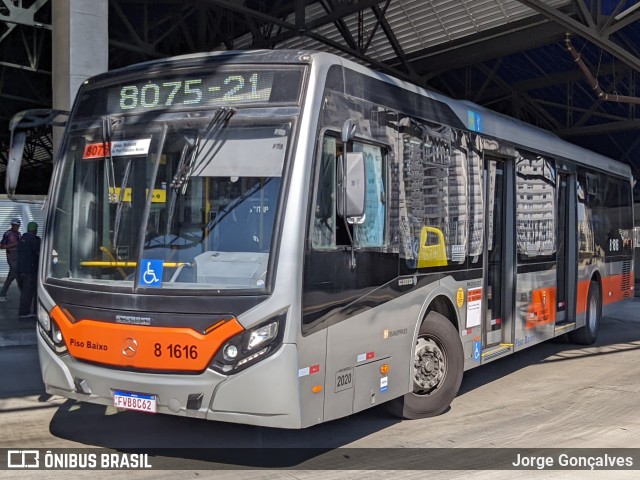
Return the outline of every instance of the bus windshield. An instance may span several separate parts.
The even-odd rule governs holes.
[[[220,108],[204,119],[182,114],[142,121],[133,117],[104,116],[100,121],[70,124],[61,170],[60,187],[54,208],[51,250],[47,268],[49,278],[138,287],[186,289],[259,289],[265,287],[284,163],[292,127],[289,121],[257,121],[235,114],[235,109]]]

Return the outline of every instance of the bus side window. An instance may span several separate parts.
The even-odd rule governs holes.
[[[381,247],[385,245],[386,203],[386,183],[385,154],[381,147],[354,142],[353,147],[354,152],[362,152],[365,158],[366,180],[366,199],[365,216],[362,223],[348,224],[337,211],[337,180],[338,168],[337,159],[344,153],[343,143],[334,137],[324,136],[317,179],[312,232],[312,246],[316,249],[324,249],[350,245],[352,237],[356,247]]]
[[[353,150],[364,154],[366,174],[366,202],[364,223],[354,225],[355,243],[356,247],[382,247],[385,243],[386,183],[385,164],[383,150],[378,146],[369,145],[355,142],[353,146]]]

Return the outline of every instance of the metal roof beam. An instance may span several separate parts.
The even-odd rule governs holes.
[[[608,37],[612,34],[625,27],[640,20],[640,11],[636,11],[636,12],[627,16],[623,19],[612,24],[613,25],[607,26],[606,25],[602,32],[604,36]]]
[[[575,0],[582,18],[587,23],[590,28],[596,28],[596,25],[591,14],[590,10],[584,2],[584,0]]]
[[[368,38],[366,42],[362,48],[363,53],[367,52],[373,39],[374,39],[378,29],[383,21],[389,26],[389,30],[394,39],[397,41],[392,29],[386,20],[386,12],[391,1],[392,0],[387,0],[383,10],[380,10],[378,6],[372,7],[372,11],[376,17],[376,22],[373,28],[369,34]],[[389,37],[386,38],[391,41]]]
[[[118,21],[126,28],[127,34],[138,48],[143,48],[145,43],[139,35],[137,30],[133,26],[129,20],[128,16],[124,14],[124,12],[122,9],[118,0],[112,0],[111,6],[119,18],[118,17]],[[111,38],[109,42],[111,45]]]
[[[308,31],[307,31],[302,34],[332,47],[337,50],[341,51],[370,64],[378,69],[396,77],[416,83],[416,79],[405,73],[389,66],[386,64],[368,56],[356,50],[353,50],[339,43],[318,34]]]
[[[110,35],[109,44],[116,47],[156,58],[162,58],[167,56],[158,51],[156,47],[159,43],[176,30],[182,28],[185,20],[188,16],[197,11],[196,7],[187,5],[182,8],[180,13],[180,17],[176,19],[175,15],[166,17],[158,22],[156,22],[156,26],[160,25],[164,22],[170,22],[170,26],[150,44],[141,38],[137,30],[131,23],[128,17],[123,11],[119,0],[111,0],[110,5],[115,11],[127,32],[127,37],[132,40],[128,42],[115,40]],[[146,30],[143,35],[147,36]]]
[[[219,6],[225,9],[253,17],[261,21],[271,23],[285,28],[289,30],[267,40],[271,46],[294,36],[307,36],[370,64],[375,67],[399,78],[416,82],[415,78],[386,64],[364,54],[356,49],[351,48],[312,31],[317,28],[347,16],[381,3],[382,0],[362,0],[355,3],[345,5],[321,18],[306,23],[301,31],[296,25],[289,22],[227,0],[205,0],[210,4]]]
[[[512,89],[517,93],[523,93],[552,86],[566,84],[584,79],[583,74],[578,70],[569,70],[571,71],[560,72],[511,84]],[[617,62],[600,65],[599,75],[624,74],[632,70],[627,65]],[[486,89],[485,93],[477,99],[477,103],[493,102],[504,94],[504,90],[499,87],[492,87]]]
[[[618,15],[625,4],[627,0],[619,0],[616,6],[613,11],[608,17],[604,23],[604,24],[599,27],[599,30],[602,31],[606,30],[614,21],[619,20],[615,17]]]
[[[495,76],[493,81],[507,91],[511,92],[525,102],[527,106],[531,107],[532,112],[540,119],[548,125],[552,131],[560,128],[560,124],[542,107],[536,104],[528,95],[514,92],[509,84],[503,80],[499,76]],[[476,67],[487,76],[491,76],[492,74],[491,70],[483,64],[480,64]]]
[[[619,46],[595,30],[579,22],[573,18],[557,9],[546,4],[539,0],[517,0],[521,3],[538,12],[562,26],[571,32],[580,36],[618,58],[622,61],[636,70],[640,70],[640,59]]]
[[[571,128],[558,130],[554,132],[562,137],[567,137],[608,134],[627,131],[640,128],[640,119],[626,120],[597,125],[585,126],[577,128]]]
[[[342,17],[334,22],[335,26],[338,31],[342,36],[347,43],[349,47],[355,50],[358,48],[356,42],[343,19]],[[335,6],[332,0],[320,0],[319,2],[323,7],[328,14],[335,10]]]
[[[640,136],[637,136],[633,142],[626,148],[619,143],[616,139],[610,135],[607,135],[611,141],[618,149],[621,153],[621,155],[618,159],[621,161],[626,161],[631,167],[635,178],[639,178],[638,177],[640,173],[640,169],[638,165],[631,156],[636,150],[640,144]]]
[[[288,30],[270,39],[267,42],[272,46],[285,40],[304,34],[311,30],[321,27],[358,12],[369,8],[382,2],[384,0],[360,0],[354,3],[342,4],[332,12],[325,16],[305,23],[302,31],[294,24],[282,19],[245,6],[231,0],[205,0],[208,4],[218,6],[224,9],[252,17],[258,20],[280,26]]]
[[[496,74],[503,62],[503,59],[498,59],[495,63],[489,74],[487,74],[486,78],[482,86],[478,90],[473,100],[476,103],[478,103],[478,99],[481,98],[485,90],[492,81],[496,78]]]
[[[1,61],[0,62],[0,66],[8,67],[31,72],[35,73],[39,73],[47,75],[51,75],[51,71],[44,70],[30,66],[22,65],[9,62]]]
[[[50,0],[36,0],[32,5],[27,8],[21,8],[22,2],[18,4],[11,0],[0,0],[4,6],[9,11],[9,15],[1,14],[0,12],[0,21],[4,22],[8,24],[9,31],[4,33],[0,39],[1,42],[16,25],[23,25],[51,30],[53,26],[35,21],[35,15],[41,7],[45,5]]]
[[[414,81],[420,81],[417,74],[410,63],[409,63],[402,47],[400,43],[395,35],[391,26],[387,20],[385,14],[390,3],[390,0],[387,1],[382,11],[378,5],[371,6],[371,8],[375,16],[382,28],[389,42],[401,63],[406,69],[410,77],[414,79]],[[373,37],[373,33],[370,39],[370,42]]]
[[[424,76],[428,79],[433,78],[443,72],[486,61],[518,53],[522,51],[561,41],[567,30],[554,23],[539,17],[534,23],[529,19],[523,22],[516,22],[505,27],[494,30],[490,33],[475,34],[460,40],[448,43],[445,49],[440,46],[407,55],[407,61],[411,61],[418,72],[430,72]],[[400,62],[390,63],[394,66]]]
[[[592,112],[588,109],[551,101],[532,97],[529,97],[537,104],[554,108],[565,110],[570,110],[574,112],[583,113],[589,113],[599,118],[616,121],[628,120],[630,117],[625,117],[618,115],[610,114],[603,112]]]

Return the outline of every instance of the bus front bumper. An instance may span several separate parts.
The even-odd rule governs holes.
[[[249,368],[235,375],[225,376],[209,369],[198,375],[158,374],[126,371],[79,362],[69,355],[58,356],[38,334],[38,347],[40,366],[47,393],[61,396],[75,400],[109,406],[114,406],[114,390],[155,396],[158,413],[253,425],[281,428],[302,428],[297,372],[297,354],[295,345],[285,344],[274,354]]]

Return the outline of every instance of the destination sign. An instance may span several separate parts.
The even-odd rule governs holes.
[[[166,78],[148,78],[108,88],[108,111],[122,113],[191,107],[204,107],[234,104],[268,103],[297,100],[301,81],[301,69],[273,70],[254,69],[219,72],[196,76],[192,73],[181,76],[173,76]],[[273,86],[276,81],[279,87]],[[274,99],[274,89],[277,94]]]

